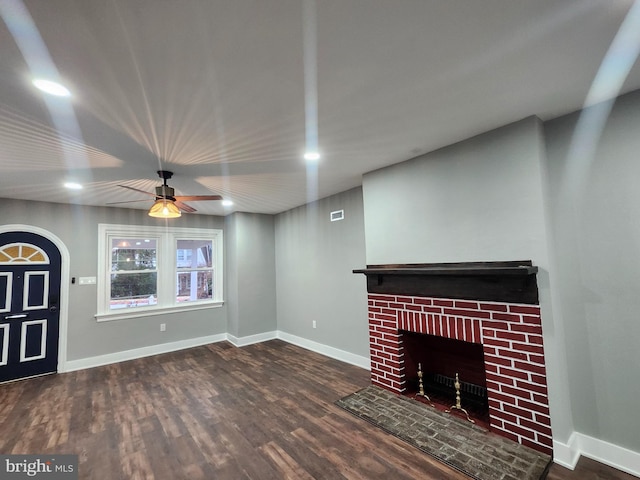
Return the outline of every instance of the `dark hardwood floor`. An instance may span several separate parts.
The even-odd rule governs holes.
[[[119,479],[364,479],[428,479],[467,480],[466,476],[435,461],[415,448],[336,407],[334,401],[369,384],[369,372],[280,341],[275,340],[238,349],[225,342],[108,366],[65,374],[48,376],[0,385],[0,453],[5,454],[78,454],[80,479]],[[583,458],[574,472],[553,464],[548,480],[634,479],[628,475]]]

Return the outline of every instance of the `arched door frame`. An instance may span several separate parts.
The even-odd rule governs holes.
[[[29,225],[19,224],[8,224],[6,225],[0,225],[0,233],[15,232],[27,232],[39,235],[53,242],[60,252],[61,256],[61,274],[60,297],[59,334],[58,345],[58,352],[57,373],[66,372],[67,354],[68,314],[69,302],[70,254],[66,246],[59,237],[45,229]]]

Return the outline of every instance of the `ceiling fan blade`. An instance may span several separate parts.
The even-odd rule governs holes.
[[[147,199],[142,199],[138,200],[132,200],[128,201],[112,202],[106,203],[106,205],[113,205],[129,203],[144,202],[148,202],[151,200]]]
[[[128,189],[141,193],[155,197],[157,195],[154,193],[152,193],[135,188],[124,185],[117,185],[120,187]]]
[[[193,213],[197,211],[197,210],[189,205],[182,202],[178,200],[177,199],[174,203],[179,209],[187,213]]]
[[[222,196],[218,195],[198,195],[184,196],[180,195],[182,196],[175,196],[176,200],[181,201],[199,201],[218,200],[222,200],[223,198]]]

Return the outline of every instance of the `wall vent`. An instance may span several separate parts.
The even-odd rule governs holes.
[[[334,211],[330,213],[330,218],[331,222],[342,220],[344,219],[344,210],[337,210],[339,211]]]

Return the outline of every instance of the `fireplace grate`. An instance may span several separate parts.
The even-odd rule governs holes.
[[[488,393],[485,387],[468,382],[460,381],[460,388],[463,407],[469,411],[472,416],[488,423],[489,419],[488,404]],[[431,399],[431,400],[447,407],[455,403],[455,378],[440,374],[430,373],[425,373],[423,379],[424,389]],[[408,381],[410,386],[414,391],[418,391],[418,378]]]
[[[460,388],[461,392],[480,398],[487,398],[487,389],[481,386],[466,382],[460,381]],[[434,384],[443,385],[449,388],[454,389],[455,379],[450,377],[445,376],[440,374],[435,374],[431,376],[431,379]]]

